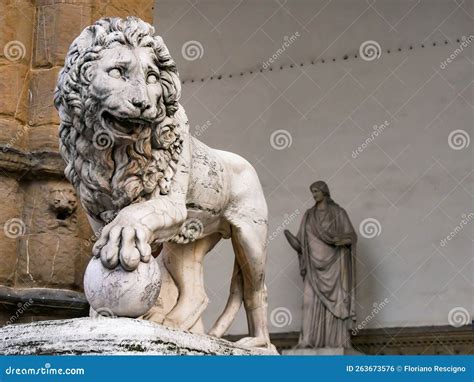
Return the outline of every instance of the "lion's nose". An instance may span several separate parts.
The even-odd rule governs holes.
[[[140,109],[142,112],[150,108],[151,108],[151,104],[143,99],[133,98],[131,100],[132,105]]]

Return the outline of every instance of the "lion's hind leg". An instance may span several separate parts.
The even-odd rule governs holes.
[[[166,314],[163,325],[183,330],[188,330],[192,329],[201,316],[208,304],[208,298],[204,288],[203,271],[203,262],[205,254],[210,251],[221,238],[220,234],[216,233],[211,235],[187,244],[181,244],[167,243],[167,251],[164,263],[167,269],[171,275],[178,289],[179,296],[176,304],[170,312]]]
[[[233,244],[241,271],[243,280],[243,297],[249,328],[249,336],[238,341],[237,343],[248,347],[271,347],[267,325],[267,299],[266,288],[264,283],[265,265],[266,262],[265,245],[267,230],[266,224],[256,221],[250,220],[243,223],[232,226],[232,238]]]
[[[217,337],[219,338],[223,336],[232,324],[242,304],[243,298],[243,282],[241,270],[237,260],[237,254],[234,264],[233,274],[231,280],[229,296],[224,310],[212,327],[208,333],[211,336]],[[240,248],[234,247],[235,254]]]

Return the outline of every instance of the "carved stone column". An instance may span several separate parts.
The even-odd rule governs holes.
[[[53,104],[53,96],[57,75],[63,64],[69,45],[82,29],[101,17],[135,15],[151,22],[153,0],[6,0],[0,2],[0,190],[0,243],[0,325],[42,319],[75,317],[87,314],[88,307],[82,292],[83,273],[89,259],[93,242],[93,234],[71,186],[63,175],[64,164],[58,153],[58,132],[59,119]]]

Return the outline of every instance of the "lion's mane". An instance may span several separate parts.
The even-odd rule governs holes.
[[[88,214],[99,221],[108,222],[114,218],[120,209],[132,203],[142,200],[153,193],[167,194],[182,150],[183,136],[187,122],[184,112],[178,103],[180,97],[181,87],[177,69],[162,38],[154,35],[154,27],[135,17],[122,18],[105,18],[86,28],[72,44],[66,57],[64,67],[60,72],[54,98],[55,105],[60,115],[59,142],[60,152],[66,163],[65,176],[74,185]],[[163,93],[158,106],[160,112],[155,123],[142,130],[130,144],[116,144],[104,132],[98,112],[100,108],[100,99],[89,93],[89,86],[93,74],[92,69],[93,62],[100,59],[103,51],[119,44],[134,47],[151,47],[157,56]]]

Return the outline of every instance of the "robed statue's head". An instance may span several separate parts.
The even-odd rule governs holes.
[[[325,199],[330,199],[330,193],[328,185],[323,181],[317,181],[313,183],[312,183],[310,187],[310,190],[316,203],[323,201]]]

